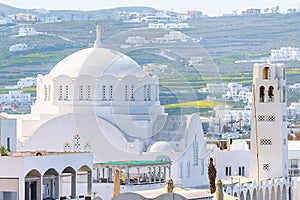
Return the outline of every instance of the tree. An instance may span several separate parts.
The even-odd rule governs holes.
[[[216,175],[217,173],[215,167],[213,163],[213,158],[210,158],[210,162],[208,168],[208,175],[210,186],[210,191],[212,195],[216,190],[215,179],[216,181]]]
[[[3,156],[8,156],[8,151],[5,147],[1,146],[0,149],[0,154]]]

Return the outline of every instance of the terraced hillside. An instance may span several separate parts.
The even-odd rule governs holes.
[[[101,24],[101,35],[104,47],[115,49],[129,55],[141,65],[151,63],[167,65],[167,70],[159,74],[161,85],[161,95],[163,104],[182,102],[203,99],[198,90],[208,83],[223,82],[237,82],[250,85],[252,76],[252,63],[243,63],[235,64],[235,60],[256,59],[268,56],[270,49],[286,46],[300,47],[300,14],[270,15],[225,17],[191,19],[187,22],[193,27],[186,29],[176,30],[187,36],[186,42],[178,40],[166,42],[163,38],[169,35],[171,30],[163,29],[148,29],[146,24],[142,23],[136,24],[128,24],[110,19],[93,21],[65,21],[57,23],[39,23],[31,24],[40,34],[36,36],[16,37],[19,26],[0,27],[0,85],[14,84],[19,77],[35,76],[39,73],[45,74],[58,62],[71,53],[83,48],[91,46],[95,37],[95,22]],[[285,63],[288,67],[287,73],[289,84],[299,80],[299,62]],[[8,51],[9,46],[17,43],[25,43],[33,49],[31,50],[13,53]],[[127,38],[138,36],[147,41],[134,45],[128,43]],[[189,61],[195,57],[201,58],[199,63],[190,66]],[[191,96],[187,95],[189,90],[193,90]]]

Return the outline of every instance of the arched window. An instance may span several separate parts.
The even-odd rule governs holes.
[[[268,90],[268,94],[269,102],[274,102],[274,87],[272,86],[270,86]]]
[[[265,87],[263,86],[261,86],[259,90],[259,102],[264,102],[265,91]]]
[[[286,91],[285,87],[282,88],[283,102],[286,102]]]
[[[286,76],[286,72],[284,67],[283,69],[283,80],[285,80]]]
[[[77,134],[74,136],[73,143],[74,152],[81,152],[82,151],[81,142],[81,138],[79,134]]]
[[[69,88],[67,84],[65,87],[65,100],[69,100]]]
[[[86,144],[85,142],[84,148],[84,152],[90,152],[91,150],[91,145],[88,141]]]
[[[83,100],[84,98],[84,89],[82,88],[85,88],[81,85],[80,87],[79,85],[79,100]]]
[[[157,85],[155,85],[155,101],[158,101],[159,97],[159,91],[158,93],[159,89],[159,86]]]
[[[145,83],[144,88],[144,101],[147,101],[147,85]]]
[[[149,83],[147,86],[147,100],[150,101],[151,101],[151,86]]]
[[[48,99],[48,90],[46,85],[44,85],[44,101],[47,101]]]
[[[66,142],[65,144],[64,142],[64,152],[71,152],[71,148],[70,143]]]
[[[113,86],[111,84],[109,87],[110,91],[109,100],[113,100]]]
[[[263,70],[263,79],[270,79],[270,71],[269,67],[265,67]]]
[[[86,100],[91,100],[91,86],[87,85],[89,86],[86,86]]]
[[[198,144],[197,137],[196,135],[193,143],[193,164],[194,166],[198,166]]]
[[[128,95],[128,85],[125,85],[125,90],[124,88],[125,92],[124,90],[125,101],[128,101],[129,100]]]
[[[133,101],[135,100],[134,89],[135,91],[135,87],[133,84],[131,87],[131,96],[130,100]]]
[[[59,98],[57,99],[62,100],[63,98],[63,87],[61,84],[59,87]]]
[[[102,88],[102,100],[106,100],[106,85],[103,85]]]
[[[52,86],[48,85],[47,92],[47,101],[50,101],[50,97],[51,87]]]

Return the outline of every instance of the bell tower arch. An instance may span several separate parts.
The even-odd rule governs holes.
[[[253,70],[253,102],[251,142],[250,165],[249,171],[250,178],[265,178],[288,177],[288,171],[287,166],[288,160],[287,151],[288,153],[287,140],[286,106],[286,94],[285,90],[286,86],[285,75],[285,66],[282,64],[254,64]]]

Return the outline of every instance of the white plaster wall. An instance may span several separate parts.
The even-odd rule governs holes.
[[[15,151],[17,146],[17,142],[16,135],[17,137],[16,126],[16,120],[14,119],[0,119],[0,138],[1,146],[6,147],[8,150],[7,138],[9,138],[10,142],[10,151]]]

